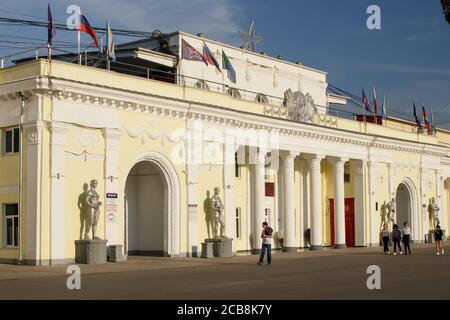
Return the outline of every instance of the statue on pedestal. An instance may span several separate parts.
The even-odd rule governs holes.
[[[439,208],[435,202],[435,198],[433,197],[432,197],[429,202],[428,210],[429,214],[430,230],[434,230],[436,226],[436,225],[440,224],[439,218],[438,215]]]
[[[89,234],[92,227],[92,239],[101,239],[95,235],[96,233],[97,224],[99,219],[100,212],[99,207],[103,204],[99,200],[99,196],[95,189],[97,188],[98,181],[94,179],[90,183],[90,188],[87,192],[85,202],[87,207],[86,214],[86,223],[85,227],[86,227],[84,236],[84,240],[90,240]]]
[[[212,198],[212,205],[215,212],[215,218],[213,232],[215,238],[221,238],[225,237],[225,221],[223,211],[224,211],[224,207],[221,198],[219,197],[219,193],[220,189],[216,186],[214,189],[214,194]],[[220,225],[220,235],[219,237],[218,233],[219,223]]]
[[[393,224],[396,210],[395,198],[392,198],[392,200],[386,204],[387,212],[387,222],[392,228],[392,222]]]

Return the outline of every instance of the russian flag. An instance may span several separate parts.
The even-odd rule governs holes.
[[[86,17],[85,17],[82,13],[80,17],[80,21],[79,30],[81,31],[89,34],[92,38],[96,47],[98,47],[98,39],[96,33],[89,23]]]

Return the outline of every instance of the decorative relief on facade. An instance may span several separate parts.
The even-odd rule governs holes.
[[[171,135],[166,132],[162,127],[161,129],[156,119],[152,119],[150,122],[150,127],[153,129],[139,128],[138,129],[132,128],[128,128],[124,126],[123,127],[128,136],[134,139],[141,138],[141,143],[145,145],[147,143],[148,139],[153,140],[157,140],[160,142],[161,146],[165,146],[167,142],[175,142],[178,140],[172,138]]]
[[[275,65],[273,73],[273,87],[276,88],[278,87],[278,69]]]
[[[337,128],[338,127],[337,122],[337,118],[324,115],[318,114],[318,124],[328,127],[333,127]]]
[[[287,108],[281,106],[281,107],[270,105],[265,105],[264,108],[264,114],[267,115],[274,116],[272,117],[286,118],[287,112]]]
[[[73,133],[72,137],[74,141],[78,143],[84,148],[90,147],[88,146],[94,147],[98,144],[98,139],[97,134],[84,129],[82,129],[78,131]]]
[[[79,158],[84,158],[82,159],[86,162],[89,160],[101,160],[103,161],[105,157],[104,154],[96,154],[87,152],[87,150],[83,150],[82,152],[78,153],[69,151],[65,151],[65,155],[68,156]]]
[[[34,145],[39,143],[39,136],[37,131],[35,130],[31,131],[30,130],[27,134],[27,141],[29,145]]]
[[[317,108],[315,106],[314,101],[309,93],[305,95],[299,91],[294,92],[289,88],[284,95],[284,104],[287,108],[288,112],[288,118],[295,121],[302,122],[312,122],[314,114],[317,112]]]

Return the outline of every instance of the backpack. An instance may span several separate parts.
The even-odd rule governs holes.
[[[273,232],[273,229],[272,228],[268,226],[269,227],[265,227],[264,231],[265,235],[270,236],[272,236]]]

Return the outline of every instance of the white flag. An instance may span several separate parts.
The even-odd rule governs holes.
[[[108,59],[111,58],[114,60],[116,59],[115,54],[115,50],[114,37],[112,32],[108,20],[107,23],[107,55]]]

